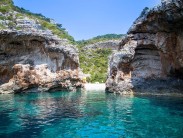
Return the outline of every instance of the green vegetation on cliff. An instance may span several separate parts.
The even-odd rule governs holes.
[[[74,42],[74,38],[65,31],[67,29],[63,28],[62,29],[62,24],[54,23],[52,23],[52,19],[46,17],[41,14],[33,13],[30,12],[30,11],[23,9],[25,8],[20,8],[16,6],[15,9],[17,11],[21,13],[21,14],[25,14],[30,18],[38,20],[38,21],[42,26],[43,27],[46,29],[48,29],[52,31],[53,33],[54,34],[61,38],[64,38],[70,40],[72,42]]]
[[[47,29],[51,31],[53,31],[51,32],[61,38],[67,39],[71,42],[74,43],[74,38],[68,34],[68,32],[64,29],[66,28],[62,28],[62,25],[53,22],[52,19],[48,18],[47,18],[41,14],[31,13],[30,11],[23,9],[25,8],[20,8],[14,5],[12,0],[0,0],[0,13],[4,15],[0,16],[0,21],[2,21],[9,22],[5,25],[1,23],[0,24],[0,29],[11,28],[21,29],[18,27],[16,27],[16,20],[19,19],[23,19],[27,17],[28,18],[34,20],[41,25],[43,29]]]
[[[120,34],[108,34],[104,35],[98,36],[88,40],[84,40],[78,41],[76,42],[78,46],[79,51],[80,65],[81,68],[85,74],[89,74],[92,76],[86,81],[94,83],[95,82],[101,82],[99,83],[105,82],[107,77],[108,63],[109,56],[112,54],[112,50],[110,49],[99,49],[101,48],[93,49],[85,49],[86,46],[92,44],[99,43],[97,42],[102,42],[110,40],[119,40],[126,35]]]
[[[86,74],[90,74],[92,76],[86,80],[89,82],[93,82],[92,83],[96,82],[100,82],[101,83],[106,81],[107,76],[108,62],[108,58],[110,54],[111,56],[112,50],[108,49],[104,49],[88,50],[80,49],[79,57],[80,59],[80,66],[84,73]]]
[[[13,5],[13,1],[11,0],[0,0],[0,12],[4,14],[8,12],[12,9]]]

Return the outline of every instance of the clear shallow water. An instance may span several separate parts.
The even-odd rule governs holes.
[[[94,92],[83,92],[71,93],[65,92],[43,93],[15,94],[17,95],[0,95],[0,137],[11,137],[16,138],[27,137],[25,138],[34,137],[46,137],[50,138],[55,137],[61,138],[65,137],[68,138],[77,137],[75,138],[84,137],[101,138],[105,137],[116,138],[114,137],[129,138],[138,138],[142,137],[147,138],[165,138],[169,137],[174,138],[183,138],[183,98],[154,97],[124,97],[112,94],[107,94],[103,92]]]

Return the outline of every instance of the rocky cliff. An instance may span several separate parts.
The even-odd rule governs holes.
[[[0,13],[2,18],[0,18],[0,83],[0,93],[9,93],[35,91],[67,90],[72,91],[82,86],[81,78],[82,74],[79,67],[79,63],[78,50],[66,39],[61,38],[59,35],[55,35],[54,30],[51,30],[42,24],[40,23],[48,24],[53,29],[58,29],[55,31],[59,34],[64,33],[57,25],[47,21],[41,17],[37,17],[29,14],[22,14],[21,12],[13,11],[13,5],[6,11]],[[1,1],[5,4],[0,6],[0,11],[2,11],[3,6],[9,6],[7,1]]]
[[[113,54],[110,60],[109,67],[108,79],[106,83],[107,88],[106,89],[107,91],[125,94],[129,94],[134,92],[139,93],[155,93],[159,94],[170,93],[182,93],[183,89],[182,85],[183,83],[182,79],[183,77],[183,0],[167,0],[162,2],[160,5],[151,9],[146,9],[141,16],[137,19],[129,30],[128,35],[124,38],[120,44],[120,51],[113,53]]]
[[[48,38],[44,35],[33,33],[6,31],[1,31],[0,34],[0,79],[1,77],[0,84],[0,93],[11,93],[23,91],[26,91],[30,89],[34,89],[36,91],[47,91],[53,89],[64,89],[71,90],[77,87],[81,87],[82,85],[81,80],[79,76],[80,72],[79,67],[79,62],[77,50],[72,46],[64,44],[61,39],[56,39],[50,36]]]

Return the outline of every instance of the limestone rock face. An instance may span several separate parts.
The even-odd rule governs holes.
[[[51,34],[44,34],[47,32],[36,32],[4,30],[5,31],[0,31],[0,89],[0,93],[12,93],[26,91],[37,91],[60,90],[74,90],[75,88],[82,87],[81,78],[82,72],[80,71],[79,64],[78,52],[76,48],[70,44],[66,43],[66,41],[59,38]]]
[[[106,83],[107,87],[106,89],[107,91],[125,94],[128,94],[132,92],[141,92],[150,93],[155,92],[160,93],[164,93],[165,90],[167,94],[168,93],[175,92],[182,93],[183,88],[182,83],[183,85],[182,77],[183,79],[183,0],[169,0],[165,1],[162,1],[161,5],[150,10],[142,15],[137,19],[129,30],[127,37],[120,42],[120,50],[114,53],[110,59],[109,68],[108,79]]]
[[[119,46],[120,40],[106,40],[108,41],[104,41],[92,44],[88,45],[85,46],[85,48],[86,50],[91,49],[99,49],[97,48],[103,49],[107,49],[118,50],[119,48]]]

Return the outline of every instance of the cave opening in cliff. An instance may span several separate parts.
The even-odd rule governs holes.
[[[161,60],[160,56],[159,51],[156,47],[155,45],[139,45],[135,50],[135,54],[134,58],[132,62],[132,68],[136,68],[135,69],[132,74],[132,76],[146,78],[150,77],[151,78],[155,77],[153,76],[159,76],[159,78],[162,74],[162,69]]]
[[[178,68],[180,69],[171,69],[170,72],[170,76],[175,77],[179,79],[183,79],[183,68]]]

